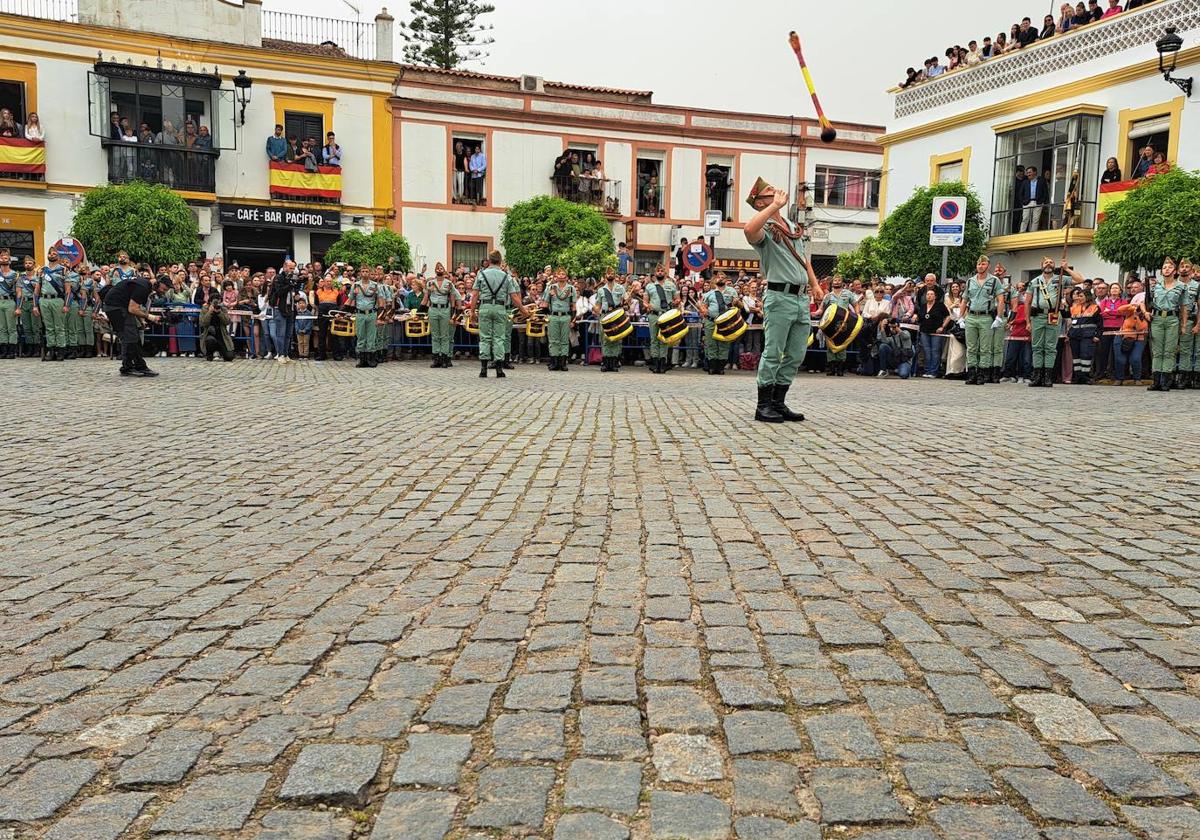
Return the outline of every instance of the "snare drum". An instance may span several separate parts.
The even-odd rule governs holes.
[[[827,348],[834,353],[839,352],[852,343],[859,333],[863,324],[863,318],[852,309],[839,304],[828,306],[819,322],[819,328],[826,338]]]
[[[404,332],[406,338],[415,339],[423,338],[430,335],[430,325],[427,313],[420,313],[415,310],[411,310],[410,316],[404,323]]]
[[[354,337],[356,334],[356,319],[352,314],[344,311],[333,310],[328,314],[332,317],[329,330],[332,335],[339,337]]]
[[[658,317],[657,328],[660,340],[665,344],[672,347],[679,343],[687,334],[689,328],[683,313],[678,309],[672,309],[664,312]]]
[[[462,325],[465,331],[472,335],[479,335],[479,323],[478,312],[475,310],[468,310],[463,313]]]
[[[618,308],[602,317],[600,322],[604,337],[607,341],[614,342],[622,340],[633,331],[633,325],[626,311],[622,308]]]
[[[747,327],[739,309],[733,308],[724,312],[714,320],[714,329],[713,338],[718,341],[727,343],[735,341],[746,331]]]
[[[544,314],[534,313],[527,321],[524,328],[525,334],[528,338],[546,338],[548,320],[548,316]]]

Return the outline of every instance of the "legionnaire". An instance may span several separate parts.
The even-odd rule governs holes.
[[[1191,261],[1183,258],[1179,264],[1179,276],[1185,287],[1183,306],[1185,311],[1187,328],[1180,332],[1178,373],[1175,386],[1182,390],[1200,387],[1196,374],[1200,369],[1200,342],[1196,339],[1200,331],[1200,280]]]
[[[42,361],[59,361],[67,358],[66,319],[69,309],[68,303],[73,293],[74,275],[69,273],[59,262],[59,254],[52,248],[47,255],[47,265],[39,269],[35,291],[35,314],[42,316],[46,334],[46,350]]]
[[[548,339],[550,360],[549,371],[568,371],[567,361],[570,351],[569,336],[576,298],[576,290],[569,281],[565,270],[561,268],[556,270],[553,280],[549,279],[543,292],[541,300],[548,312]],[[654,331],[653,324],[651,330],[652,335]]]
[[[678,287],[666,274],[666,268],[660,265],[656,270],[654,281],[645,285],[642,296],[643,307],[647,314],[650,337],[650,347],[651,373],[666,373],[668,368],[668,355],[669,349],[659,336],[657,325],[660,315],[664,312],[680,306],[680,299]]]
[[[993,269],[993,275],[998,281],[1000,285],[1000,292],[1004,297],[1004,306],[999,313],[999,317],[1003,318],[1005,323],[991,331],[991,376],[988,381],[992,383],[1000,383],[1005,356],[1005,347],[1008,315],[1014,311],[1017,293],[1012,283],[1012,279],[998,260]]]
[[[11,269],[11,255],[9,249],[0,247],[0,358],[8,359],[17,358],[19,337],[17,324],[21,306],[22,292],[19,275]]]
[[[616,273],[610,270],[606,276],[604,284],[596,289],[593,313],[600,317],[625,306],[627,292],[624,286],[617,282]],[[601,372],[619,372],[619,360],[621,349],[621,341],[610,341],[600,329],[600,334],[602,345],[602,361]]]
[[[96,355],[95,345],[94,316],[98,302],[98,272],[93,273],[85,273],[80,276],[76,296],[80,317],[79,327],[78,350],[80,358],[92,357]]]
[[[1188,330],[1188,312],[1184,304],[1186,296],[1186,286],[1176,274],[1176,264],[1172,258],[1166,257],[1161,268],[1162,278],[1147,295],[1147,307],[1151,318],[1150,333],[1151,341],[1153,382],[1148,391],[1169,391],[1173,386],[1175,361],[1181,335]]]
[[[990,259],[982,255],[977,259],[976,274],[967,280],[964,290],[963,299],[966,310],[966,325],[967,375],[964,384],[975,385],[998,381],[998,370],[1003,356],[996,357],[994,339],[996,331],[1003,334],[1003,325],[1006,319],[1006,294],[1000,279],[993,274],[989,276]]]
[[[703,319],[704,343],[707,371],[711,375],[724,375],[729,353],[728,345],[715,339],[716,319],[737,303],[738,298],[736,290],[728,288],[727,277],[723,272],[717,272],[714,279],[714,286],[703,295],[699,304],[700,313]]]
[[[747,241],[759,254],[762,275],[765,279],[763,332],[764,343],[757,374],[758,395],[755,421],[778,423],[787,420],[803,421],[804,415],[788,409],[785,402],[788,389],[804,356],[811,327],[809,305],[810,295],[820,302],[824,295],[813,270],[803,251],[802,232],[780,213],[787,203],[787,193],[771,186],[758,177],[746,200],[757,212],[744,228]]]
[[[831,279],[829,292],[823,297],[821,310],[822,314],[831,306],[840,305],[858,313],[860,298],[852,289],[845,288],[843,276],[835,274]],[[827,376],[844,376],[848,351],[846,346],[837,351],[827,349]]]
[[[393,326],[395,310],[398,304],[397,296],[403,296],[404,292],[393,287],[386,275],[376,271],[372,278],[376,282],[379,304],[379,308],[377,312],[377,323],[374,341],[371,347],[371,367],[375,366],[381,361],[387,361],[387,350]],[[402,298],[398,305],[404,304]]]
[[[358,358],[356,368],[372,368],[376,366],[374,359],[374,349],[377,338],[376,314],[381,304],[381,299],[378,285],[371,277],[369,271],[364,271],[360,277],[355,279],[348,294],[348,302],[354,306],[356,313],[356,354]]]
[[[25,256],[23,263],[23,271],[19,276],[21,299],[19,322],[22,346],[22,356],[33,357],[40,354],[40,349],[43,345],[43,323],[36,306],[36,295],[37,277],[35,269],[35,262],[32,256]]]
[[[1053,367],[1055,362],[1060,331],[1060,313],[1063,297],[1062,284],[1054,272],[1054,260],[1045,256],[1042,260],[1042,273],[1030,281],[1025,296],[1030,328],[1033,371],[1028,387],[1053,387]],[[1063,259],[1060,266],[1061,271],[1076,276]]]
[[[439,261],[435,266],[435,277],[426,283],[421,302],[427,309],[430,330],[433,359],[431,368],[452,368],[452,343],[453,329],[451,323],[452,310],[456,303],[461,304],[462,297],[451,279],[446,276],[446,269]]]
[[[511,352],[514,325],[518,308],[523,313],[520,283],[509,273],[510,278],[516,287],[518,295],[516,309],[505,304],[506,320],[501,326],[500,340],[502,347],[502,353],[500,357],[501,368],[510,370],[514,369],[511,360]],[[508,273],[506,265],[502,264],[500,268]]]
[[[113,286],[123,281],[137,276],[137,269],[131,264],[128,252],[121,250],[117,252],[117,267],[112,270],[112,280]]]
[[[489,255],[489,265],[477,273],[472,292],[469,308],[478,312],[479,334],[480,378],[487,378],[489,363],[493,365],[497,378],[504,378],[504,331],[511,333],[512,324],[508,312],[509,306],[524,311],[520,296],[519,284],[501,267],[502,258],[499,251],[493,250]]]

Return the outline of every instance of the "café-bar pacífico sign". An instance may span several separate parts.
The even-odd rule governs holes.
[[[341,231],[341,213],[335,210],[309,209],[221,203],[219,207],[219,220],[222,225],[247,226],[328,231]]]

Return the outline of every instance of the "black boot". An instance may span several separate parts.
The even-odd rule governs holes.
[[[513,370],[514,368],[511,362],[511,356],[506,355],[505,359],[500,363],[503,369]]]
[[[844,376],[846,367],[846,361],[839,361],[837,364],[837,376],[840,377]]]
[[[1156,372],[1152,374],[1152,384],[1146,389],[1149,391],[1161,391],[1165,390],[1162,383],[1162,375]]]
[[[727,363],[726,359],[718,359],[715,364],[715,371],[717,375],[724,375],[726,370]]]
[[[366,368],[370,367],[370,366],[367,360],[367,354],[365,351],[358,354],[358,359],[355,368]]]
[[[786,421],[804,421],[804,414],[795,412],[788,408],[785,402],[786,396],[790,386],[776,384],[773,388],[772,408]]]
[[[548,361],[547,366],[548,371],[557,371],[558,367],[558,358],[554,356],[550,356]]]
[[[1175,386],[1175,373],[1168,372],[1163,374],[1163,391],[1171,391]]]
[[[479,378],[487,378],[487,373],[489,366],[489,362],[486,360],[481,360],[481,366],[479,376]]]
[[[443,367],[442,358],[441,354],[434,354],[432,363],[428,366],[433,369],[434,369]]]
[[[1051,388],[1054,386],[1053,380],[1055,367],[1048,367],[1043,368],[1042,387]]]
[[[967,371],[964,381],[963,379],[965,385],[974,385],[978,384],[978,368],[972,368]]]
[[[496,378],[505,378],[506,376],[504,372],[504,369],[506,366],[505,362],[501,361],[497,361],[494,365],[495,375],[496,373]]]
[[[1034,368],[1031,373],[1028,383],[1028,387],[1041,387],[1041,379],[1042,373],[1041,368]]]
[[[754,418],[758,422],[779,423],[784,422],[784,418],[776,409],[773,403],[775,387],[774,385],[758,386],[758,395],[757,406]]]
[[[443,368],[453,368],[452,354],[443,354],[442,358],[443,360]]]
[[[828,377],[832,377],[836,375],[836,368],[837,364],[836,361],[831,360],[827,360],[827,367],[825,375]]]
[[[559,359],[559,370],[562,372],[569,372],[569,358],[566,356],[560,356]]]

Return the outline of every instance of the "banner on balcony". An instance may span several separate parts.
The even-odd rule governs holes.
[[[339,201],[341,194],[341,167],[320,166],[316,172],[306,171],[303,165],[271,161],[270,166],[270,192],[282,196],[307,197],[316,197]]]
[[[1137,186],[1139,182],[1135,180],[1118,181],[1100,185],[1097,203],[1097,223],[1103,222],[1107,210],[1126,196],[1129,191]]]
[[[0,138],[0,173],[19,173],[44,174],[46,161],[44,141],[37,141],[13,138]]]

